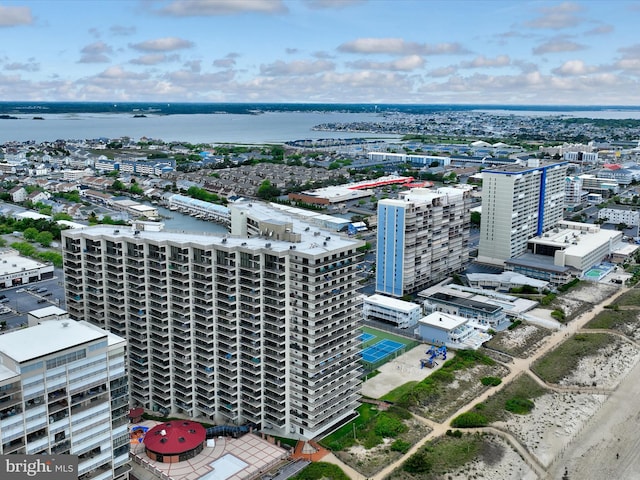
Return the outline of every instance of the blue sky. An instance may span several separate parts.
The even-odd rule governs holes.
[[[442,104],[640,105],[640,2],[615,0],[568,1],[564,2],[509,0],[393,0],[78,0],[0,1],[0,100],[30,101],[309,102]]]

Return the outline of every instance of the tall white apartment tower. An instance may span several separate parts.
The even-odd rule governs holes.
[[[132,402],[165,415],[178,413],[219,423],[254,423],[279,434],[312,438],[353,414],[359,400],[360,382],[358,375],[360,301],[356,295],[359,240],[340,237],[257,203],[245,203],[231,207],[232,235],[220,236],[152,231],[143,223],[135,230],[100,227],[64,231],[63,240],[67,308],[73,317],[85,317],[130,341],[128,361]]]
[[[376,265],[376,292],[397,297],[416,291],[445,278],[452,273],[461,270],[468,263],[469,251],[468,242],[470,226],[470,211],[471,193],[469,189],[444,187],[436,190],[416,188],[402,194],[399,199],[383,199],[378,202],[377,260]]]
[[[515,165],[483,170],[481,231],[479,243],[478,262],[503,265],[504,261],[526,252],[528,240],[550,229],[563,218],[567,161],[543,166],[535,164],[524,166]]]
[[[129,440],[127,415],[129,410],[127,378],[125,372],[125,340],[87,323],[68,319],[44,321],[39,325],[0,335],[0,454],[70,454],[79,456],[78,475],[79,480],[122,480],[128,478],[129,467]]]

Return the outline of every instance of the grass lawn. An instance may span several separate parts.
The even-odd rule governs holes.
[[[431,480],[446,478],[446,474],[460,468],[475,458],[482,452],[484,441],[483,435],[472,435],[466,434],[459,437],[449,436],[440,437],[428,443],[405,461],[401,468],[402,472],[393,472],[392,478]]]
[[[569,338],[555,349],[538,360],[532,365],[531,370],[536,373],[539,377],[550,383],[557,383],[562,379],[569,375],[577,366],[580,360],[585,357],[596,355],[599,350],[615,342],[615,338],[607,334],[594,333],[592,334],[577,334]]]
[[[638,315],[638,311],[634,310],[619,310],[605,309],[598,314],[584,326],[588,329],[609,329],[618,330],[626,324],[636,322]]]
[[[320,441],[320,444],[332,450],[340,450],[348,447],[356,443],[354,436],[356,431],[365,428],[368,424],[372,423],[372,419],[378,414],[378,410],[376,406],[371,404],[363,403],[357,410],[359,414],[355,419],[341,427]]]
[[[627,292],[618,298],[614,303],[620,306],[625,306],[640,307],[640,289],[634,289]]]
[[[381,396],[381,400],[386,401],[393,403],[396,403],[406,395],[412,392],[413,388],[419,381],[410,381],[396,388],[382,397]]]
[[[336,465],[324,462],[317,462],[309,465],[299,473],[292,478],[292,480],[320,480],[324,479],[341,480],[349,480],[349,477]]]
[[[550,391],[542,387],[527,375],[522,374],[504,388],[488,398],[485,402],[475,405],[472,411],[479,413],[486,418],[488,423],[507,419],[507,411],[506,406],[508,401],[518,398],[521,399],[533,400],[535,405],[535,399]]]

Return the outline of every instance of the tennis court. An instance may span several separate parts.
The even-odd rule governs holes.
[[[361,341],[364,343],[377,337],[375,336],[377,335],[370,334],[372,333],[363,332],[360,337]]]
[[[362,358],[365,362],[374,363],[379,361],[399,350],[406,346],[405,344],[386,339],[384,339],[362,350],[361,354]]]

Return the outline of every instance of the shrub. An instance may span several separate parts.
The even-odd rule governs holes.
[[[432,465],[424,453],[420,452],[416,453],[408,458],[403,465],[403,469],[407,472],[412,473],[426,473],[431,471]]]
[[[472,412],[466,412],[461,414],[452,420],[451,426],[458,428],[468,428],[481,427],[486,426],[488,422],[487,418],[483,415],[479,413],[471,411]]]
[[[383,412],[377,417],[376,422],[375,429],[375,434],[384,437],[395,437],[399,434],[405,432],[408,428],[402,421],[387,414]]]
[[[565,314],[563,310],[559,309],[556,309],[551,312],[552,319],[553,318],[559,321],[564,321],[565,319]]]
[[[483,377],[481,380],[482,385],[487,386],[496,386],[501,384],[501,379],[497,377],[493,377],[489,376],[490,377]]]
[[[530,399],[519,397],[514,397],[507,400],[505,404],[505,409],[510,412],[522,415],[530,413],[534,406],[534,402]]]
[[[512,330],[516,328],[520,325],[522,324],[522,320],[516,319],[518,320],[513,321],[508,327],[508,330]]]
[[[396,451],[401,453],[404,454],[408,452],[411,446],[411,443],[409,442],[398,439],[396,439],[391,445],[390,447],[392,451]]]

